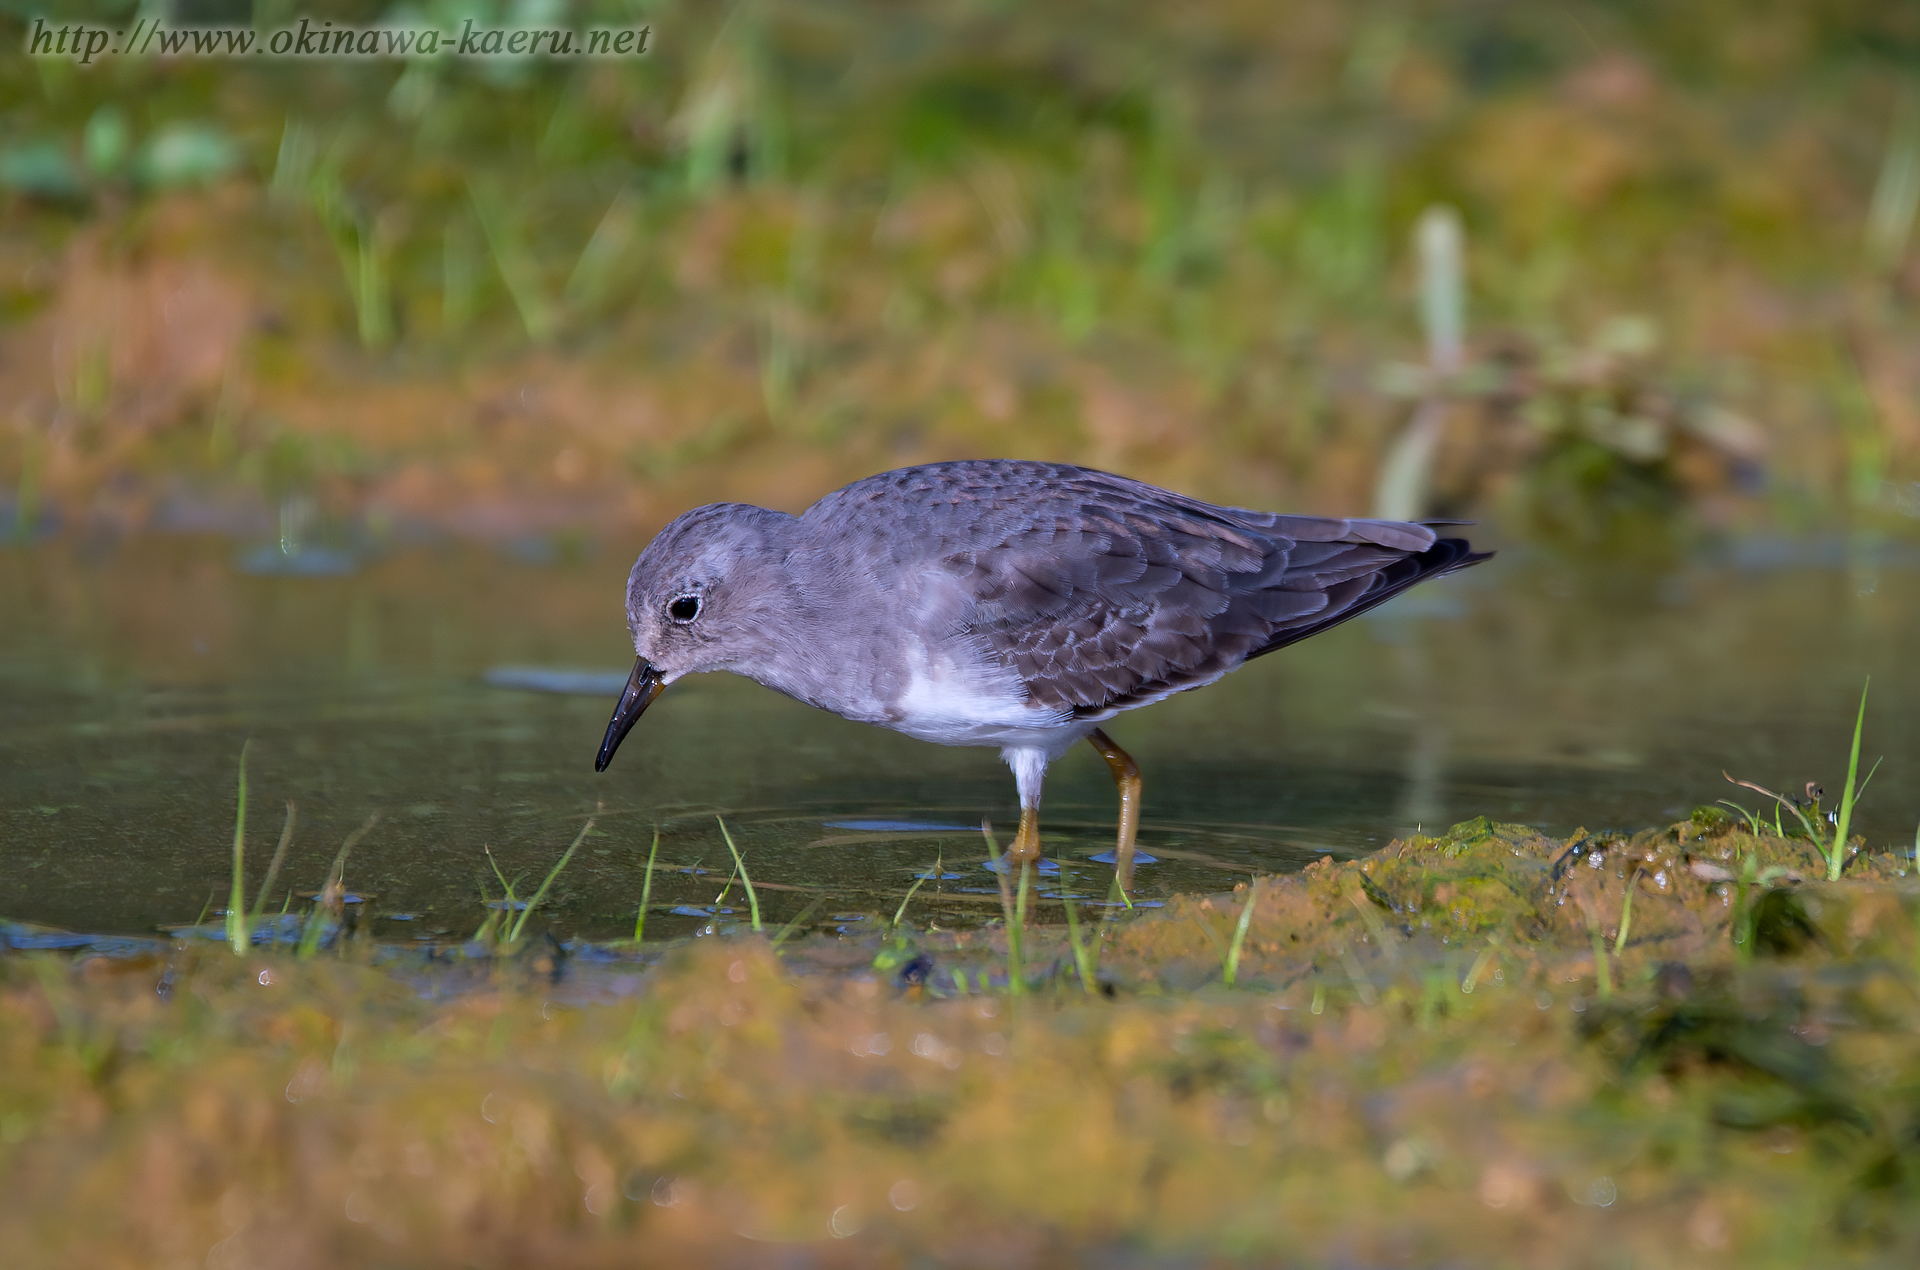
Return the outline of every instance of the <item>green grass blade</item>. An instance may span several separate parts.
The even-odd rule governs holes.
[[[1095,979],[1092,958],[1083,938],[1077,912],[1077,907],[1068,891],[1070,879],[1063,861],[1061,865],[1061,893],[1068,923],[1069,939],[1077,973],[1084,991],[1090,993],[1095,992]]]
[[[1498,942],[1490,935],[1487,948],[1479,952],[1469,967],[1468,972],[1460,982],[1460,992],[1464,995],[1471,995],[1476,989],[1480,976],[1493,961],[1500,955]]]
[[[1019,898],[1017,904],[1010,891],[1010,880],[1001,865],[1003,858],[1000,852],[989,821],[982,819],[982,829],[990,859],[998,878],[1004,915],[1008,933],[1008,953],[1009,991],[1014,995],[1024,995],[1024,963],[1021,933],[1025,910],[1026,870],[1022,867],[1019,888]]]
[[[380,821],[378,812],[372,814],[355,830],[347,836],[330,869],[327,880],[303,927],[297,955],[305,959],[314,955],[325,932],[325,920],[329,912],[343,911],[344,870],[351,851]]]
[[[563,289],[563,297],[572,305],[592,304],[599,299],[616,264],[632,239],[640,201],[632,189],[622,189],[615,196],[578,257]]]
[[[1777,836],[1786,837],[1781,818],[1781,808],[1791,811],[1800,822],[1812,842],[1824,852],[1824,837],[1821,820],[1809,818],[1795,801],[1751,782],[1737,779],[1723,770],[1723,775],[1730,783],[1759,792],[1775,802],[1774,824]],[[1737,808],[1738,804],[1726,803]]]
[[[1005,921],[1011,927],[1013,920],[1013,902],[1011,890],[1011,880],[1001,865],[1001,855],[989,821],[982,819],[982,829],[990,859],[998,882]]]
[[[517,944],[527,922],[546,894],[554,881],[568,863],[583,840],[593,830],[596,820],[590,817],[581,830],[560,859],[551,869],[536,892],[529,900],[510,930],[507,941],[509,945]]]
[[[1215,949],[1224,969],[1228,951],[1228,945],[1209,921],[1201,917],[1198,912],[1191,911],[1186,915],[1206,937]]]
[[[1759,821],[1756,813],[1745,808],[1739,804],[1727,799],[1719,799],[1719,803],[1733,808],[1741,813],[1748,821],[1750,830],[1754,837],[1758,838],[1762,832],[1763,826]]]
[[[734,858],[737,870],[749,900],[752,928],[757,934],[763,931],[761,915],[756,892],[741,855],[721,817],[715,816],[727,845]]]
[[[656,824],[643,878],[643,891],[632,939],[637,946],[642,941],[645,922],[649,906],[655,863],[660,842],[660,827]]]
[[[1859,792],[1856,783],[1866,702],[1871,680],[1869,676],[1864,684],[1851,745],[1848,773],[1828,861],[1827,877],[1830,882],[1840,879],[1844,867],[1851,817]]]
[[[1884,761],[1884,755],[1876,759],[1866,776],[1862,778],[1855,796],[1856,805],[1863,798],[1867,788],[1879,767]]]
[[[496,192],[484,183],[469,182],[469,196],[499,273],[518,312],[527,335],[535,344],[545,344],[554,332],[556,321],[553,307],[544,292],[538,266],[511,221]]]
[[[1756,842],[1743,857],[1741,870],[1735,882],[1735,894],[1730,935],[1735,947],[1736,956],[1743,962],[1750,961],[1752,956],[1752,911],[1748,903],[1749,891],[1759,875],[1756,860],[1758,846]]]
[[[28,542],[38,521],[38,484],[40,461],[39,447],[29,442],[25,448],[21,472],[16,490],[13,539],[22,545]]]
[[[1015,996],[1025,995],[1026,990],[1026,979],[1024,965],[1024,927],[1027,914],[1030,877],[1034,870],[1022,861],[1017,888],[1014,923],[1009,929],[1009,955],[1010,991]]]
[[[826,902],[823,896],[811,902],[797,915],[777,932],[771,942],[771,947],[778,948],[810,916]]]
[[[1626,945],[1631,924],[1632,905],[1639,873],[1636,869],[1628,878],[1622,906],[1620,922],[1613,948],[1614,957],[1618,957]]]
[[[245,884],[245,829],[248,789],[246,771],[246,761],[251,742],[249,738],[244,744],[239,759],[236,814],[233,843],[231,892],[226,915],[225,932],[227,941],[236,955],[246,952],[250,944],[250,932],[244,894]]]
[[[316,902],[310,908],[303,924],[300,938],[296,951],[296,956],[301,959],[307,959],[316,955],[325,932],[326,912],[324,906]]]
[[[717,893],[713,904],[716,909],[723,905],[730,893],[731,887],[734,882],[739,876],[738,860],[726,881],[721,892]]]
[[[513,884],[506,879],[490,849],[490,845],[483,844],[483,851],[496,878],[503,887],[504,900],[510,913],[515,900]]]
[[[1244,943],[1249,930],[1259,891],[1259,878],[1249,883],[1249,892],[1236,926],[1223,968],[1224,983],[1229,987],[1234,986]]]
[[[890,926],[896,930],[901,924],[906,910],[913,896],[927,880],[924,876],[916,879],[903,898],[895,913]],[[939,867],[936,863],[936,873]]]
[[[251,913],[252,919],[257,921],[264,910],[264,904],[282,867],[291,842],[296,820],[296,809],[293,800],[286,800],[286,816],[278,845],[256,897]]]

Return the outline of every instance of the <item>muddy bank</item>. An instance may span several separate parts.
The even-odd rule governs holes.
[[[478,974],[479,987],[442,997],[357,950],[312,960],[164,947],[136,957],[1,958],[0,1236],[30,1264],[628,1265],[637,1250],[714,1264],[896,1265],[1245,1264],[1719,1265],[1908,1264],[1920,1242],[1920,983],[1912,858],[1857,854],[1840,883],[1817,882],[1807,842],[1736,833],[1710,818],[1628,838],[1554,840],[1481,820],[1356,861],[1255,881],[1233,989],[1221,982],[1249,892],[1198,898],[1080,932],[1093,972],[1084,984],[1065,930],[1028,931],[1023,995],[1009,992],[1004,930],[899,932],[891,939],[770,942],[746,933],[604,956],[591,992],[578,965],[548,952]]]

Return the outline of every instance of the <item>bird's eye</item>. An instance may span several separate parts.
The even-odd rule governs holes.
[[[699,615],[701,604],[699,597],[690,595],[676,597],[668,606],[668,614],[676,622],[690,622]]]

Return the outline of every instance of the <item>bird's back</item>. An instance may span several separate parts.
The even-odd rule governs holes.
[[[977,643],[1019,677],[1033,706],[1098,719],[1213,680],[1244,662],[1350,619],[1422,580],[1483,561],[1462,539],[1440,539],[1428,524],[1299,516],[1216,506],[1122,477],[1067,465],[988,459],[936,464],[891,471],[854,483],[822,499],[800,517],[809,538],[833,542],[877,583],[923,571],[956,583],[961,596],[952,636]]]

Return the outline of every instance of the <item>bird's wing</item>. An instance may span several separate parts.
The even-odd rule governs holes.
[[[1432,529],[1408,523],[1291,516],[1218,507],[1109,474],[1058,465],[991,462],[936,465],[873,477],[835,495],[848,528],[892,520],[887,555],[909,552],[926,567],[949,573],[963,597],[954,632],[980,644],[1017,674],[1034,704],[1083,715],[1102,714],[1212,681],[1246,660],[1356,615],[1421,579],[1465,562],[1465,543],[1438,545]],[[896,501],[912,504],[916,531],[909,545],[900,542]]]

